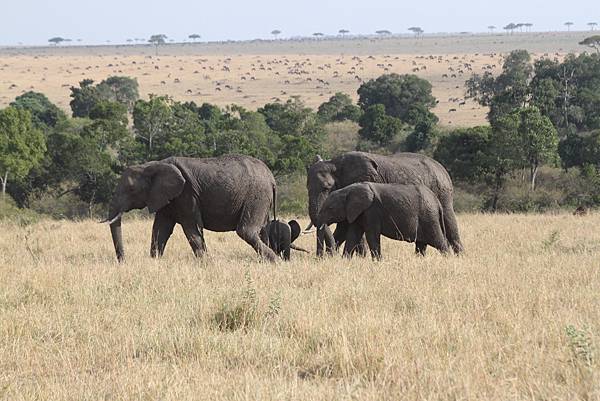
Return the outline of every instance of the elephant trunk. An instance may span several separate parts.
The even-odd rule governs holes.
[[[319,221],[318,216],[321,206],[327,197],[327,193],[320,193],[318,194],[309,194],[309,214],[312,224],[317,228],[317,255],[322,257],[325,246],[326,246],[329,253],[333,252],[332,248],[335,246],[335,240],[331,232],[327,227],[323,227],[323,224]]]
[[[109,214],[110,228],[113,242],[118,262],[123,262],[125,258],[121,225],[121,212],[111,206]]]

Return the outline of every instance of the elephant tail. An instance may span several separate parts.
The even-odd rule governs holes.
[[[439,218],[440,224],[444,237],[447,238],[447,236],[444,218],[444,212],[440,202],[438,200],[438,204]]]
[[[276,184],[273,184],[272,190],[273,194],[273,206],[272,204],[273,210],[273,220],[277,220],[276,214],[277,210],[277,191]]]

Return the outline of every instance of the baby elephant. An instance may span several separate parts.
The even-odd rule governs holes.
[[[416,252],[424,256],[428,244],[445,254],[449,250],[445,232],[442,207],[435,194],[425,185],[410,185],[371,183],[364,182],[354,184],[332,192],[321,207],[317,221],[319,225],[336,223],[347,221],[349,224],[343,256],[351,257],[365,234],[373,258],[381,259],[380,235],[393,239],[416,243]]]
[[[270,247],[274,252],[285,260],[290,260],[290,249],[293,249],[305,252],[307,251],[292,244],[300,235],[301,229],[299,223],[295,220],[291,220],[287,223],[277,220],[272,220],[261,230],[260,235],[262,241]]]

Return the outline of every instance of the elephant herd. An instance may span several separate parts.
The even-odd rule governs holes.
[[[196,158],[174,157],[129,167],[122,173],[110,204],[108,218],[117,259],[122,262],[125,257],[121,224],[123,212],[147,207],[150,213],[155,213],[149,254],[153,257],[161,256],[176,223],[181,225],[195,255],[200,257],[206,250],[203,229],[217,232],[234,231],[263,258],[272,262],[279,257],[290,259],[290,249],[305,251],[292,243],[301,233],[300,225],[294,220],[286,223],[276,219],[277,191],[274,176],[264,163],[252,157],[239,155],[229,155],[215,158]],[[453,186],[447,171],[436,161],[424,155],[407,153],[385,156],[360,152],[349,152],[328,160],[317,159],[307,170],[307,186],[309,197],[309,215],[317,233],[317,254],[332,253],[344,244],[344,255],[350,257],[355,253],[366,255],[365,238],[373,258],[381,258],[380,236],[416,243],[416,253],[424,254],[428,244],[445,254],[450,248],[457,254],[463,251],[453,207]],[[333,234],[328,226],[333,223],[337,223]]]

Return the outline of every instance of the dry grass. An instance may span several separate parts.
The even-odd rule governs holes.
[[[600,321],[599,273],[600,237],[598,213],[580,218],[564,215],[459,215],[467,254],[463,257],[442,257],[434,251],[424,258],[415,257],[411,245],[385,240],[383,263],[360,259],[347,261],[337,257],[319,260],[312,255],[294,254],[292,263],[262,264],[245,243],[231,234],[208,233],[209,257],[196,261],[178,228],[163,259],[153,260],[147,255],[151,222],[143,220],[124,221],[128,262],[120,267],[114,261],[108,228],[92,222],[43,222],[25,228],[11,223],[0,223],[0,398],[9,400],[204,399],[316,400],[333,399],[391,400],[406,399],[449,400],[600,400],[600,378],[598,356]],[[312,248],[313,238],[302,237],[299,244]]]

